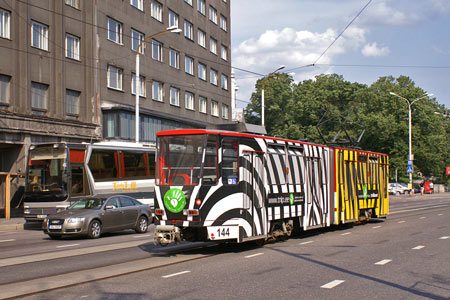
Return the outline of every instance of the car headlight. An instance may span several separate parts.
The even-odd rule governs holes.
[[[73,218],[69,218],[67,222],[70,224],[71,223],[79,223],[84,222],[85,218],[83,217],[71,217]]]

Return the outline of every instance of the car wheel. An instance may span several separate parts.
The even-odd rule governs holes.
[[[58,240],[62,238],[62,236],[60,235],[48,234],[48,236],[52,239]]]
[[[88,236],[89,238],[94,239],[99,238],[101,234],[101,224],[98,220],[94,220],[89,224],[88,231]]]
[[[137,223],[135,230],[138,233],[143,233],[147,232],[148,228],[148,221],[146,217],[144,216],[140,216]]]

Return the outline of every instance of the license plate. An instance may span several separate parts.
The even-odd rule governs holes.
[[[238,239],[239,235],[239,226],[211,226],[207,228],[208,232],[208,236],[210,240],[214,240],[233,239]]]
[[[37,218],[40,219],[44,219],[48,216],[46,215],[37,215]]]
[[[49,229],[62,229],[62,225],[49,225]]]

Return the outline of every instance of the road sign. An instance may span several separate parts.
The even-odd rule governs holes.
[[[409,160],[408,163],[407,168],[407,172],[408,174],[412,174],[413,172],[413,164],[412,160]]]

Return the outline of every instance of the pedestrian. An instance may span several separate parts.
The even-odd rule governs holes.
[[[424,195],[424,181],[422,181],[419,186],[420,186],[421,195]]]

